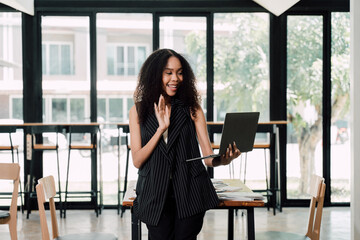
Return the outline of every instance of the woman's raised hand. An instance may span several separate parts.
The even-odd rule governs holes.
[[[158,104],[154,103],[154,108],[155,114],[159,124],[159,129],[163,131],[164,131],[168,128],[170,124],[170,120],[171,110],[165,103],[165,99],[164,99],[163,95],[160,95]]]

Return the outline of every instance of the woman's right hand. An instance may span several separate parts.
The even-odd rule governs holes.
[[[158,104],[154,103],[154,108],[155,114],[159,124],[159,131],[160,129],[163,133],[168,128],[170,124],[170,120],[171,110],[165,103],[165,99],[164,99],[163,95],[160,95]]]

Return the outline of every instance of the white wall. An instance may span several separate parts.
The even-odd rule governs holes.
[[[360,93],[359,95],[360,88],[360,14],[360,1],[356,0],[350,0],[351,28],[351,64],[350,68],[351,70],[350,76],[351,106],[351,127],[352,131],[351,138],[351,200],[351,240],[360,240],[360,168]]]

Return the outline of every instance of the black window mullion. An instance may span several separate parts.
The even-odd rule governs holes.
[[[161,40],[159,38],[160,34],[159,26],[160,20],[159,21],[160,16],[157,13],[153,13],[153,48],[152,50],[154,51],[158,49],[160,45],[159,41]]]
[[[214,14],[212,13],[207,16],[207,47],[206,49],[207,53],[206,57],[207,61],[207,97],[206,101],[207,111],[207,121],[213,121],[214,117],[214,65],[213,67],[214,58]]]
[[[331,163],[330,159],[331,151],[331,113],[331,12],[326,12],[323,16],[323,176],[327,185],[325,195],[325,205],[330,205],[331,181]]]
[[[270,13],[270,22],[269,57],[270,89],[270,120],[287,120],[287,101],[286,97],[287,85],[287,43],[287,16],[284,14],[278,17]],[[279,142],[280,172],[279,180],[280,184],[279,188],[281,196],[280,202],[286,203],[287,190],[286,185],[287,180],[286,175],[286,148],[287,140],[286,138],[287,130],[285,125],[280,127],[279,135]]]
[[[90,33],[90,121],[93,122],[97,122],[97,62],[96,37],[96,13],[92,13],[89,17],[90,30],[89,35]]]

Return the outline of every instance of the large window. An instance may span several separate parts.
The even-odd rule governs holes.
[[[116,127],[117,123],[128,123],[128,113],[133,104],[132,98],[137,82],[137,76],[142,65],[146,58],[152,51],[152,37],[153,27],[151,14],[133,13],[98,13],[96,18],[97,36],[97,106],[98,122],[103,123],[102,128],[102,158],[107,160],[103,162],[103,176],[104,204],[112,205],[117,203],[117,194],[118,172],[120,172],[121,184],[124,183],[126,160],[126,150],[124,141],[120,152],[120,159],[118,155],[117,141],[119,132]],[[136,170],[130,162],[129,167],[129,179],[136,179],[137,175],[137,168]],[[118,170],[118,163],[120,163],[120,167]],[[124,135],[120,130],[120,135]]]
[[[323,84],[323,65],[322,61],[323,43],[323,16],[288,16],[287,28],[287,111],[289,123],[287,127],[288,138],[287,139],[287,161],[286,165],[287,181],[287,194],[288,198],[307,198],[306,192],[310,179],[312,173],[322,176],[322,138],[323,134],[322,127],[323,122],[322,118]]]
[[[331,130],[331,202],[350,202],[350,158],[350,135],[351,131],[349,122],[350,120],[350,81],[349,77],[350,67],[350,13],[332,13],[332,50],[331,65],[332,63],[331,80],[332,89],[331,96],[332,107]]]

